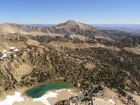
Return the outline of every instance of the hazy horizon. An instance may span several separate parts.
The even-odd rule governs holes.
[[[103,23],[105,24],[101,23],[97,23],[93,24],[95,23],[91,23],[88,25],[140,25],[140,23]],[[49,23],[17,23],[7,22],[3,22],[5,23],[0,23],[0,24],[4,24],[8,23],[12,24],[16,24],[29,25],[39,25],[37,24],[44,25],[56,25],[61,23],[51,23],[53,24]],[[61,22],[62,23],[67,22],[69,20]],[[84,23],[85,22],[77,21],[78,22]],[[87,24],[86,22],[85,24]]]

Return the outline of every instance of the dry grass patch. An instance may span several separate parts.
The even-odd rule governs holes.
[[[126,47],[124,48],[126,51],[130,51],[131,52],[139,55],[140,53],[140,48],[138,47],[132,48]]]
[[[39,45],[39,42],[38,42],[34,40],[28,39],[26,43],[30,45]]]
[[[87,68],[91,70],[97,66],[93,63],[86,63],[85,66],[85,68]]]
[[[30,74],[32,70],[32,67],[30,65],[26,64],[21,64],[23,65],[18,65],[18,67],[14,69],[14,70],[13,74],[15,78],[19,83],[20,81],[22,76],[28,74]]]

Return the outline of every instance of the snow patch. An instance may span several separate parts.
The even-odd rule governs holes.
[[[8,47],[11,49],[15,49],[15,47]]]
[[[65,90],[67,89],[59,89],[61,90],[56,90],[56,92],[60,92]]]
[[[2,55],[3,58],[7,56],[6,52],[5,54]]]
[[[115,104],[115,102],[110,99],[109,98],[109,103]]]
[[[57,98],[57,94],[59,93],[51,92],[51,90],[48,94],[41,96],[43,97],[33,99],[33,102],[35,102],[39,101],[46,105],[50,105],[50,104],[47,99],[50,98]]]
[[[70,88],[69,90],[68,88],[68,92],[71,92]]]
[[[9,47],[11,50],[16,51],[20,51],[15,47]]]
[[[14,93],[16,94],[12,96],[8,95],[5,100],[0,102],[0,105],[13,105],[13,103],[17,101],[18,102],[24,101],[24,99],[25,98],[21,97],[21,93],[17,92]]]
[[[7,50],[3,50],[2,52],[2,56],[0,58],[1,59],[5,58],[7,56],[6,51],[7,53]]]
[[[2,54],[4,54],[8,51],[6,50],[4,50],[3,49]]]
[[[16,57],[16,54],[14,54],[14,57]]]
[[[19,51],[17,48],[13,51]]]

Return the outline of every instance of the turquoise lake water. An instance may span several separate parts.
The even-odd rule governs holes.
[[[53,83],[49,83],[36,87],[35,87],[26,91],[27,96],[34,98],[38,98],[45,94],[46,92],[47,91],[57,89],[61,89],[68,88],[66,89],[71,88],[74,86],[72,84],[64,82],[51,82]]]

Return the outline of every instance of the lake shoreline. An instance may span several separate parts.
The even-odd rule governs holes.
[[[77,89],[76,88],[72,88],[70,89],[63,89],[48,91],[41,97],[40,98],[36,98],[34,99],[27,96],[20,91],[21,93],[21,97],[25,100],[20,102],[15,102],[11,105],[23,105],[21,104],[30,105],[42,105],[44,102],[44,105],[48,105],[50,104],[46,104],[47,102],[51,104],[50,105],[52,105],[57,102],[61,100],[67,99],[75,95],[79,95],[79,93]],[[47,97],[52,94],[57,94],[56,97]],[[10,93],[11,95],[9,96],[13,96],[15,94],[13,93],[18,91],[12,91]],[[0,102],[4,101],[4,100],[9,94],[4,98],[2,98],[4,99],[0,101]],[[10,105],[9,103],[8,105]]]
[[[50,82],[37,83],[39,84],[28,87],[22,86],[24,87],[16,87],[16,89],[13,89],[5,91],[1,91],[0,101],[4,100],[5,99],[7,95],[14,95],[14,92],[18,91],[19,92],[23,94],[21,95],[26,95],[26,91],[30,89],[34,88],[38,86],[41,86],[45,84],[55,82],[61,83],[64,81],[48,81]],[[66,82],[66,83],[70,83],[71,84],[70,82]],[[73,88],[74,88],[74,87],[73,86]]]
[[[21,88],[17,88],[13,90],[9,90],[5,92],[2,93],[2,97],[0,97],[0,103],[4,103],[4,105],[6,101],[7,102],[6,104],[8,103],[8,105],[20,105],[24,104],[29,105],[43,105],[41,104],[48,105],[52,105],[57,102],[61,100],[67,99],[71,97],[79,94],[79,93],[78,89],[74,88],[72,84],[67,82],[50,82],[49,83],[38,85],[37,87],[33,86],[32,88],[23,87]],[[41,97],[37,98],[32,98],[27,96],[26,91],[32,89],[45,85],[49,84],[53,84],[53,86],[55,86],[55,84],[53,83],[57,83],[58,86],[61,86],[62,85],[61,89],[55,88],[53,87],[53,88],[54,89],[48,88],[52,90],[45,90],[45,92]],[[16,98],[15,101],[13,104],[9,104],[8,101],[7,101],[8,99],[6,98],[10,97],[13,98],[13,101],[15,97],[19,97],[17,98],[22,99],[21,102],[17,102]],[[64,88],[63,86],[64,83]]]

